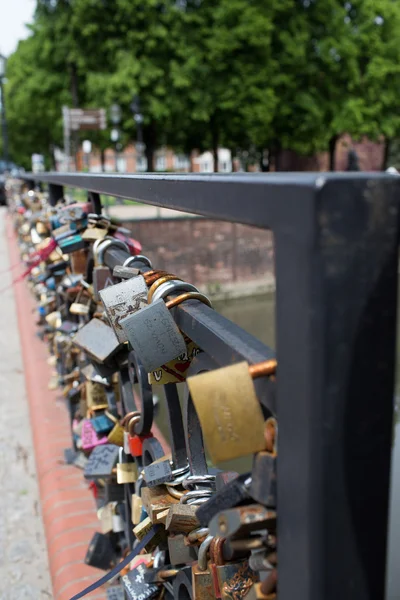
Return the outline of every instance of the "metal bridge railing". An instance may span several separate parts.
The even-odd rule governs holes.
[[[102,193],[218,219],[272,229],[275,241],[277,381],[263,377],[255,381],[258,398],[264,407],[277,417],[279,425],[278,470],[278,515],[279,600],[361,600],[383,598],[386,563],[389,485],[394,393],[400,178],[383,174],[297,174],[167,175],[102,175],[47,173],[26,175],[28,184],[48,183],[52,204],[62,197],[64,186],[84,188],[100,214]],[[275,356],[272,350],[210,308],[198,302],[188,302],[173,309],[178,327],[205,351],[198,370],[227,365],[243,360],[252,364]],[[105,250],[105,264],[111,268],[122,264],[128,256],[123,250],[112,248]],[[197,456],[190,457],[194,470]],[[186,436],[191,424],[186,422]]]

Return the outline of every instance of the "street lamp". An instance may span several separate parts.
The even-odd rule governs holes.
[[[114,103],[110,108],[110,118],[112,123],[114,127],[111,131],[111,140],[115,145],[115,169],[118,173],[118,160],[119,140],[120,134],[118,125],[119,126],[121,119],[121,109],[119,105]]]
[[[5,76],[6,68],[6,57],[0,54],[0,90],[1,112],[2,134],[3,156],[7,167],[9,158],[8,155],[8,145],[7,124],[6,119],[5,100],[4,89],[3,85]]]

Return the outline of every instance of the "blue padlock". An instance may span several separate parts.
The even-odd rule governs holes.
[[[114,427],[115,423],[104,414],[91,418],[91,422],[96,433],[99,434],[105,434],[110,432],[113,427]]]
[[[71,253],[86,247],[86,243],[78,233],[69,237],[59,242],[59,246],[63,253]]]

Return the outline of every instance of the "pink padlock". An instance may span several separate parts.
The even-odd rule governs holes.
[[[95,447],[104,444],[108,442],[107,435],[100,438],[97,435],[90,420],[88,419],[84,419],[83,422],[81,435],[82,449],[87,451],[91,450]]]

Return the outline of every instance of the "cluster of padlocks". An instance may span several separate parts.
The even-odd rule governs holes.
[[[244,362],[210,369],[205,352],[178,328],[176,306],[202,303],[212,312],[211,301],[193,285],[170,273],[155,269],[128,231],[105,216],[93,213],[93,206],[60,201],[57,206],[50,206],[44,193],[14,190],[11,204],[22,257],[27,266],[28,280],[38,302],[38,331],[50,348],[50,361],[57,370],[57,380],[70,412],[74,447],[65,451],[65,460],[81,469],[92,491],[98,509],[99,529],[90,543],[85,563],[106,571],[120,571],[105,587],[108,599],[145,599],[149,598],[249,600],[277,598],[276,486],[277,422],[258,402],[253,379],[259,377],[275,379],[277,362],[271,360],[251,365]],[[169,448],[152,433],[156,411],[155,390],[169,425]],[[253,455],[251,469],[243,472],[215,468],[219,463],[247,455]],[[122,262],[114,261],[105,260],[113,249],[125,258]]]

